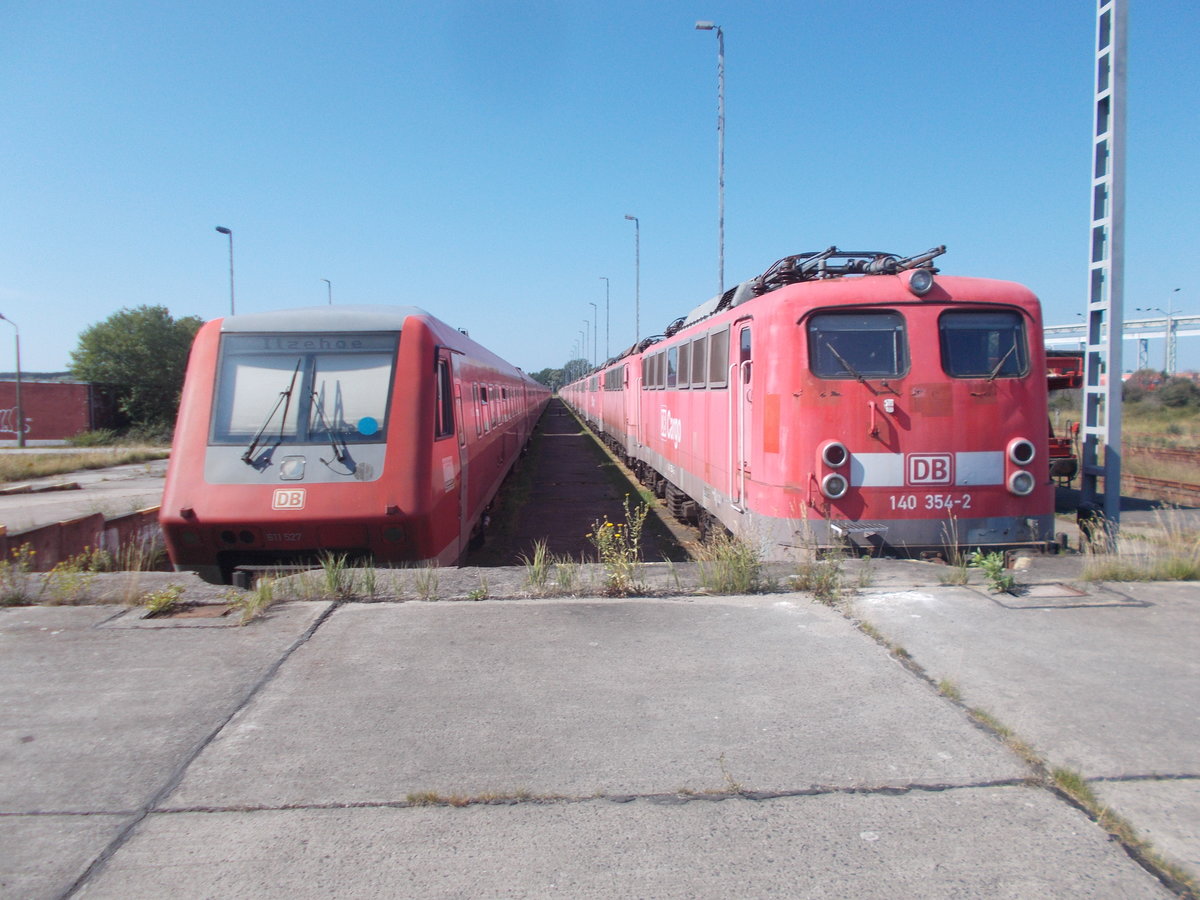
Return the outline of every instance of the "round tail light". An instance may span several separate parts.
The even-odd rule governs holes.
[[[845,464],[849,456],[847,448],[841,442],[835,441],[830,441],[824,444],[821,453],[821,460],[828,466],[832,468],[838,468]]]
[[[1019,466],[1027,466],[1031,464],[1035,458],[1036,452],[1035,446],[1030,440],[1023,438],[1014,438],[1008,445],[1007,455],[1011,462]]]
[[[838,499],[845,495],[849,486],[848,480],[843,475],[836,473],[831,473],[824,476],[821,482],[821,490],[824,495],[831,499]]]
[[[1022,470],[1013,473],[1008,479],[1008,488],[1011,493],[1020,496],[1026,496],[1033,492],[1036,485],[1035,477],[1027,471]]]

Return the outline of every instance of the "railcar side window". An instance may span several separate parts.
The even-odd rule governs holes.
[[[1010,378],[1023,376],[1029,372],[1028,350],[1022,317],[1014,312],[972,311],[944,312],[939,321],[942,363],[945,372],[952,377],[979,378]]]
[[[222,338],[210,441],[215,444],[244,443],[261,433],[264,440],[282,443],[327,443],[332,435],[350,444],[385,440],[394,361],[398,337],[396,333],[274,333],[270,334],[226,334]]]
[[[904,321],[900,314],[893,312],[872,313],[828,313],[811,316],[808,325],[808,346],[811,371],[819,377],[839,379],[854,379],[864,377],[894,377],[904,374],[909,367]]]
[[[449,361],[441,357],[437,362],[436,430],[435,437],[440,439],[454,434],[453,393]]]

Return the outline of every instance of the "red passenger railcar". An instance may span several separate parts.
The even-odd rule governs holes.
[[[525,445],[548,399],[548,390],[456,330],[416,307],[340,307],[267,312],[215,320],[202,327],[192,347],[160,516],[170,558],[177,570],[193,570],[213,582],[228,582],[237,567],[311,562],[324,551],[378,564],[417,563],[458,564],[503,479]]]
[[[931,263],[943,246],[913,258],[829,250],[786,257],[758,278],[738,285],[673,324],[665,337],[648,340],[562,391],[564,397],[666,500],[672,512],[709,530],[717,525],[764,542],[774,557],[796,548],[844,547],[899,553],[956,548],[1047,546],[1053,541],[1053,485],[1048,475],[1046,366],[1039,301],[1028,289],[1010,282],[940,275]]]

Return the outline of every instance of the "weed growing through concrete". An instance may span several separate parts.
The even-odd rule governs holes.
[[[57,564],[44,578],[44,589],[49,595],[48,602],[52,605],[72,605],[86,601],[88,589],[96,576],[95,572],[79,568],[70,559]]]
[[[367,567],[361,570],[355,584],[355,590],[357,590],[362,598],[369,600],[374,600],[377,594],[378,587],[377,582],[377,569],[370,563]]]
[[[580,589],[581,577],[581,566],[568,555],[563,555],[554,558],[553,562],[555,579],[555,592],[561,595],[574,595]]]
[[[178,609],[184,588],[180,585],[174,584],[143,595],[142,601],[147,611],[147,617],[164,616],[170,614]]]
[[[700,583],[708,591],[715,594],[737,594],[758,593],[768,589],[768,580],[764,574],[763,557],[760,546],[756,543],[744,538],[723,533],[714,536],[694,551],[697,560]]]
[[[818,558],[798,563],[796,573],[792,578],[793,586],[798,590],[811,592],[816,600],[824,605],[833,606],[842,596],[842,582],[841,559],[828,557]]]
[[[940,575],[939,579],[942,584],[956,584],[961,585],[969,583],[970,577],[970,554],[964,551],[959,538],[958,519],[953,513],[949,513],[947,520],[942,526],[944,555],[948,570]]]
[[[1008,571],[1005,557],[1003,553],[997,551],[986,553],[978,551],[970,555],[970,564],[981,569],[984,573],[993,592],[1000,593],[1011,593],[1016,586],[1015,577]]]
[[[941,679],[937,686],[940,694],[956,702],[961,702],[962,696],[960,691],[956,684],[947,679]]]
[[[267,577],[259,579],[253,590],[249,591],[232,601],[232,606],[240,611],[239,625],[246,625],[264,615],[266,611],[275,601],[274,587],[275,579]]]
[[[526,575],[529,586],[536,592],[540,592],[545,589],[552,560],[548,551],[548,545],[545,539],[540,539],[534,542],[532,557],[522,553],[519,557],[526,570]]]
[[[467,600],[478,601],[488,599],[489,595],[489,587],[487,577],[480,575],[480,582],[478,587],[470,591],[467,595]]]
[[[39,602],[45,587],[45,581],[37,575],[33,574],[36,552],[29,543],[24,543],[18,548],[11,550],[9,559],[0,561],[0,606],[30,605]]]
[[[348,570],[346,554],[321,553],[319,560],[322,568],[325,593],[329,599],[341,600],[347,599],[353,591],[353,580]]]
[[[415,570],[413,581],[415,591],[419,599],[429,602],[438,600],[440,580],[438,571],[436,566],[430,565],[422,569]]]
[[[641,559],[641,534],[650,507],[640,503],[634,510],[630,509],[629,496],[626,495],[623,502],[624,522],[611,523],[606,516],[603,521],[593,522],[592,531],[586,536],[595,548],[599,562],[604,566],[606,575],[606,594],[610,596],[626,596],[641,590],[640,585],[636,584],[637,567]]]

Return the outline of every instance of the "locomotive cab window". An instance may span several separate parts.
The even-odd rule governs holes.
[[[277,443],[326,443],[333,439],[348,443],[370,443],[384,440],[398,333],[280,333],[276,334],[227,334],[222,337],[210,440],[214,444],[237,444],[255,440],[256,436]]]
[[[941,355],[944,370],[949,376],[967,378],[1016,378],[1029,373],[1028,349],[1022,317],[1014,312],[972,311],[944,312],[939,321]]]
[[[808,346],[811,371],[819,377],[841,379],[898,377],[908,370],[907,344],[903,317],[893,312],[868,313],[827,313],[812,316],[808,323]]]

